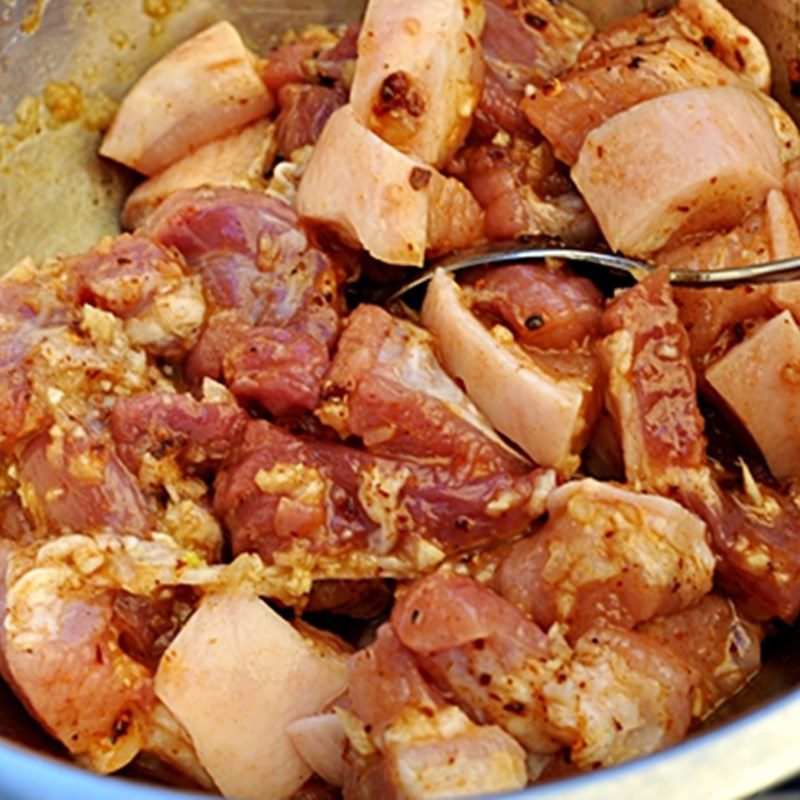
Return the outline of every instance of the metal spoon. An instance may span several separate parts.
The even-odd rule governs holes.
[[[464,269],[487,265],[502,266],[526,261],[556,258],[575,263],[592,264],[602,268],[605,272],[638,280],[655,269],[651,264],[611,254],[548,244],[509,242],[491,244],[458,251],[442,259],[432,263],[430,268],[392,293],[388,299],[389,303],[430,281],[436,269],[441,268],[448,272],[456,272]],[[711,270],[669,270],[669,281],[676,285],[701,288],[718,287],[730,287],[743,284],[773,283],[800,278],[800,256],[750,266]]]

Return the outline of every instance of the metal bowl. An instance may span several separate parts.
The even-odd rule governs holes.
[[[0,272],[27,254],[39,259],[57,252],[77,252],[90,246],[101,236],[118,232],[118,213],[132,176],[96,158],[100,134],[92,130],[112,100],[118,100],[141,71],[180,40],[218,19],[227,18],[237,25],[251,45],[263,49],[283,30],[311,23],[342,23],[358,17],[364,0],[16,0],[0,0],[0,228]],[[794,742],[800,723],[800,642],[797,630],[786,628],[765,644],[765,668],[751,685],[703,728],[677,747],[626,765],[531,789],[517,796],[538,800],[567,796],[575,800],[621,797],[673,800],[732,800],[755,793],[800,772],[800,745]],[[0,796],[6,800],[101,800],[180,800],[198,795],[156,783],[143,769],[128,770],[123,777],[96,777],[71,764],[60,747],[33,722],[9,690],[0,683]],[[793,96],[788,63],[797,56],[800,39],[800,0],[728,0],[727,6],[765,40],[774,62],[776,96],[800,120],[800,99]],[[579,0],[578,4],[602,25],[615,17],[655,5],[645,0]],[[65,83],[73,82],[72,105],[58,106]],[[50,80],[63,84],[54,90],[45,91]]]

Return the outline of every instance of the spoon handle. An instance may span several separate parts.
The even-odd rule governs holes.
[[[792,257],[771,262],[749,266],[722,269],[718,270],[670,270],[670,281],[677,285],[701,288],[706,287],[730,287],[743,284],[759,284],[785,282],[800,278],[800,257]]]
[[[499,266],[522,262],[554,258],[573,263],[593,264],[603,268],[605,272],[639,280],[655,269],[652,265],[617,255],[549,244],[533,243],[529,245],[518,242],[488,244],[456,252],[433,263],[431,267],[392,293],[385,301],[390,302],[429,282],[436,268],[450,272],[482,266]],[[774,283],[800,279],[800,256],[756,265],[715,270],[670,270],[669,275],[670,282],[675,285],[698,288],[723,288],[746,284]]]

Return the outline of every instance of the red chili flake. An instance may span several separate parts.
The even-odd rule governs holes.
[[[800,59],[794,58],[788,60],[788,71],[790,90],[793,97],[800,97]]]
[[[432,173],[430,170],[419,167],[414,167],[411,172],[409,178],[409,182],[412,188],[417,191],[428,186],[432,177]]]

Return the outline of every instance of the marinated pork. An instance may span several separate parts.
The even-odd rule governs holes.
[[[147,176],[128,197],[121,219],[134,232],[105,238],[87,252],[19,263],[0,280],[0,673],[36,721],[79,762],[102,774],[137,765],[226,796],[362,800],[486,796],[619,764],[678,743],[759,674],[762,638],[800,614],[800,458],[794,397],[800,305],[797,282],[708,290],[670,286],[668,269],[719,269],[800,255],[800,131],[768,92],[772,68],[758,39],[715,0],[690,0],[595,27],[576,7],[544,0],[370,0],[363,20],[336,28],[314,25],[268,42],[251,29],[252,52],[226,21],[190,38],[146,72],[124,100],[99,152]],[[514,239],[608,248],[650,260],[653,271],[625,289],[559,259],[434,272],[425,292],[382,303],[416,268],[459,249]]]
[[[482,31],[484,14],[483,3],[470,0],[411,0],[400,5],[389,0],[372,0],[368,6],[358,40],[358,56],[351,92],[351,102],[355,119],[397,149],[435,167],[441,167],[458,148],[468,133],[481,92],[484,66],[478,43]]]
[[[268,114],[274,108],[274,99],[259,75],[257,59],[244,45],[236,29],[227,22],[221,22],[200,33],[171,52],[149,70],[127,95],[102,144],[101,154],[149,176],[162,170],[208,142]]]

